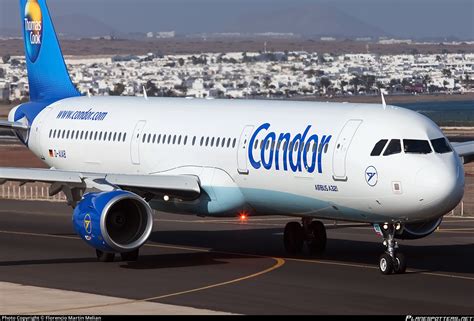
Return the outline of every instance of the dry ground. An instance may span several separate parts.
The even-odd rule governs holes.
[[[79,40],[61,40],[63,51],[66,55],[105,55],[128,54],[141,55],[149,53],[176,54],[200,54],[204,52],[220,53],[231,52],[256,52],[264,50],[264,43],[267,42],[267,51],[301,51],[338,54],[353,53],[367,53],[367,44],[370,53],[389,55],[390,54],[410,54],[414,53],[427,54],[432,54],[468,52],[474,52],[474,45],[470,44],[451,45],[435,44],[420,45],[412,44],[400,44],[386,45],[348,40],[342,41],[324,41],[294,38],[288,39],[263,38],[253,39],[237,39],[227,38],[202,40],[204,39],[194,39],[177,38],[173,39],[139,40],[93,40],[89,39]],[[23,43],[20,39],[15,40],[0,40],[0,56],[7,54],[14,55],[24,55]]]

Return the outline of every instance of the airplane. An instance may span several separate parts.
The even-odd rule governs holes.
[[[328,237],[322,219],[368,223],[382,236],[385,249],[379,259],[379,269],[382,274],[405,273],[407,260],[398,247],[397,239],[416,239],[425,237],[434,232],[448,213],[461,201],[464,193],[464,162],[473,161],[474,142],[450,143],[437,125],[425,116],[409,110],[385,104],[360,104],[283,101],[161,98],[135,97],[96,97],[79,93],[70,78],[45,0],[20,0],[20,7],[29,84],[30,101],[13,108],[0,127],[12,129],[21,141],[51,169],[0,168],[0,184],[10,181],[25,183],[42,182],[51,184],[51,196],[63,191],[73,211],[72,219],[75,232],[95,250],[98,261],[111,262],[118,253],[125,262],[138,260],[140,247],[146,243],[153,229],[153,210],[210,217],[234,217],[238,215],[282,215],[296,218],[284,228],[284,247],[291,255],[302,253],[305,247],[310,254],[320,255],[325,249]]]

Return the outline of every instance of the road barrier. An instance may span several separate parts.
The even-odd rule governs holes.
[[[66,202],[66,195],[62,192],[52,196],[49,195],[50,189],[50,184],[26,184],[21,186],[17,183],[7,183],[0,186],[0,199],[23,200],[36,200],[41,201],[62,202]]]

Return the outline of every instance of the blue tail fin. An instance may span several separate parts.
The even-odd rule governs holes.
[[[68,73],[53,25],[46,2],[46,0],[20,0],[20,9],[22,22],[26,61],[28,73],[30,96],[30,100],[34,102],[46,102],[51,103],[65,98],[81,96],[73,84]]]

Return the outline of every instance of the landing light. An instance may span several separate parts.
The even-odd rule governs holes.
[[[248,214],[246,213],[240,213],[239,216],[239,220],[242,222],[247,222],[248,220]]]

